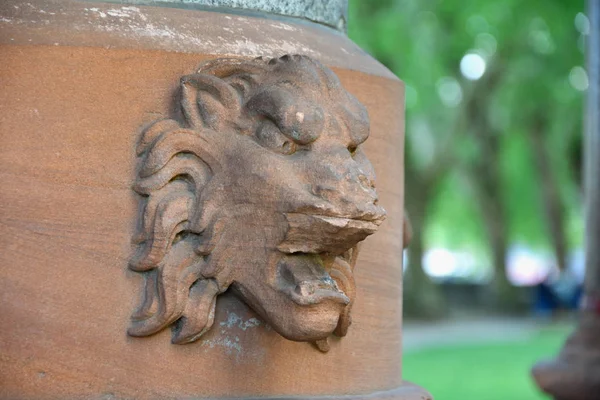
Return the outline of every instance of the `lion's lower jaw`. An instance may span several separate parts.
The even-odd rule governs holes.
[[[318,303],[307,305],[299,305],[286,292],[270,288],[264,288],[260,302],[253,293],[235,283],[232,288],[235,293],[256,312],[270,326],[278,333],[287,339],[295,341],[314,342],[328,337],[333,334],[346,307],[345,303],[338,300],[326,299]]]
[[[339,320],[345,306],[335,302],[327,301],[322,303],[308,307],[302,307],[302,309],[283,318],[278,318],[270,323],[275,330],[284,337],[290,340],[296,341],[313,342],[327,338],[332,335],[338,326]]]
[[[312,342],[326,338],[335,333],[350,309],[351,301],[347,295],[336,287],[330,288],[312,289],[312,283],[308,293],[298,287],[293,290],[286,289],[279,292],[287,299],[280,301],[281,309],[276,318],[271,318],[270,323],[278,333],[290,340]]]

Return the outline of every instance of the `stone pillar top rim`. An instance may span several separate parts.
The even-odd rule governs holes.
[[[298,18],[326,25],[342,32],[346,32],[346,28],[348,11],[348,0],[105,0],[108,2],[117,2],[121,4],[152,5],[157,5],[169,7],[184,7],[197,8],[207,10],[214,9],[215,11],[232,10],[264,13],[279,16]]]

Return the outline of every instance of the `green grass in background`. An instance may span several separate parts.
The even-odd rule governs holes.
[[[507,342],[470,345],[453,345],[405,352],[403,359],[403,376],[406,380],[420,385],[429,390],[435,400],[527,400],[550,399],[538,391],[532,380],[529,370],[536,361],[549,358],[557,354],[569,332],[566,327],[556,328],[542,330],[523,339]]]

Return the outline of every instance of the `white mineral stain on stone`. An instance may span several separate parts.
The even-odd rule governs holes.
[[[256,318],[251,318],[245,321],[241,317],[231,311],[228,315],[227,320],[220,323],[220,326],[230,328],[236,327],[244,331],[250,328],[256,327],[261,325],[261,322]]]
[[[139,8],[131,6],[126,6],[119,8],[113,8],[103,11],[96,7],[90,8],[85,8],[84,10],[98,15],[102,18],[106,18],[108,16],[115,17],[119,18],[119,21],[123,21],[123,19],[133,19],[137,17],[143,21],[147,21],[147,16],[143,14]]]
[[[27,6],[32,10],[37,12],[41,14],[55,15],[57,14],[53,12],[49,12],[45,10],[38,8],[32,4],[30,3],[25,3],[26,7]]]
[[[284,30],[289,31],[297,31],[298,29],[290,25],[284,23],[280,23],[276,22],[278,23],[271,23],[271,26],[275,28]]]
[[[123,10],[123,7],[121,10],[117,9],[110,9],[106,11],[107,14],[111,16],[118,17],[130,18],[131,16],[128,11]]]
[[[313,50],[304,46],[297,42],[292,42],[284,40],[274,40],[268,43],[259,44],[246,38],[242,38],[237,40],[220,44],[220,52],[236,55],[251,56],[279,56],[282,54],[290,53],[310,55],[314,55],[317,53]]]
[[[201,346],[209,349],[213,349],[217,347],[223,348],[228,355],[235,355],[236,361],[241,361],[241,358],[244,354],[244,350],[239,335],[232,333],[232,330],[237,330],[246,331],[249,329],[260,326],[261,322],[256,318],[250,318],[246,320],[236,314],[237,313],[229,312],[225,321],[220,322],[220,336],[212,339],[203,340]]]
[[[225,336],[226,337],[214,338],[216,339],[206,340],[202,341],[202,346],[210,348],[221,347],[225,349],[227,354],[231,355],[235,352],[236,358],[238,361],[241,354],[242,354],[243,350],[240,344],[229,337]]]
[[[249,18],[225,16],[225,18],[239,25],[221,27],[228,35],[209,38],[205,36],[193,34],[194,29],[186,25],[174,27],[169,25],[165,18],[157,19],[152,19],[146,15],[137,7],[130,6],[105,8],[99,7],[81,8],[87,17],[84,24],[74,24],[73,29],[80,32],[93,31],[105,32],[125,38],[132,39],[156,41],[173,51],[190,52],[201,51],[209,53],[218,52],[224,56],[271,57],[277,57],[287,53],[302,54],[318,58],[324,56],[319,52],[307,47],[301,42],[292,39],[284,40],[271,39],[268,35],[258,42],[244,35],[242,26],[247,26],[252,31],[253,27]],[[11,19],[5,16],[0,16],[0,24],[17,24],[30,23],[40,25],[50,25],[52,21],[43,19],[29,20],[18,18]],[[271,31],[278,29],[289,31],[300,30],[292,25],[277,21],[272,21],[267,29]],[[42,15],[39,9],[24,2],[23,6],[30,8],[33,12]],[[61,13],[68,17],[70,13]],[[243,31],[236,35],[237,30]]]
[[[345,25],[347,0],[288,0],[284,1],[264,0],[162,0],[163,2],[178,3],[186,3],[215,6],[236,8],[270,13],[294,17],[306,18],[310,20],[321,22],[339,29],[343,29]]]
[[[97,8],[87,8],[84,10],[88,11],[92,11],[90,12],[96,13],[102,18],[106,18],[107,16],[107,14],[101,11]]]
[[[266,354],[265,348],[253,346],[249,349],[244,349],[243,345],[244,341],[240,333],[262,325],[269,331],[268,325],[253,317],[245,319],[233,312],[228,312],[226,320],[220,322],[219,333],[213,338],[201,340],[201,346],[205,348],[205,352],[211,349],[220,348],[227,354],[234,356],[236,363],[252,363],[261,362],[264,358]]]

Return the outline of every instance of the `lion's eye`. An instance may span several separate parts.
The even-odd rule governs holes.
[[[295,153],[296,149],[296,144],[288,140],[287,142],[286,140],[282,146],[282,153],[288,155]]]
[[[347,147],[347,149],[351,155],[353,158],[354,156],[355,155],[357,150],[357,146],[351,145]]]
[[[296,152],[298,146],[294,142],[285,136],[273,122],[269,120],[265,120],[257,130],[256,135],[257,142],[264,147],[281,154],[290,155]]]

